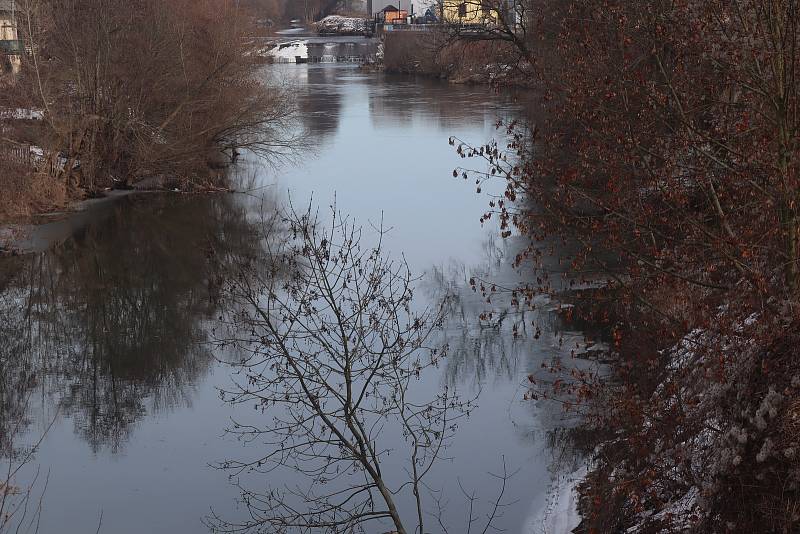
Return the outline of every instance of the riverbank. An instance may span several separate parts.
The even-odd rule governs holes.
[[[142,187],[104,191],[90,198],[72,201],[63,206],[53,207],[49,210],[35,213],[25,217],[18,217],[11,220],[0,220],[0,258],[42,252],[55,245],[68,239],[84,228],[105,218],[121,200],[136,195],[172,195],[234,193],[235,190],[225,187],[210,187],[187,190],[165,187],[153,187],[152,182],[148,188]]]
[[[89,225],[103,219],[116,202],[135,192],[129,191],[111,191],[101,197],[88,199],[71,203],[66,210],[56,210],[45,213],[39,213],[28,218],[11,223],[0,222],[0,256],[15,256],[45,251],[52,246],[71,237],[77,232]]]
[[[768,317],[755,313],[743,318],[721,308],[715,325],[696,328],[672,342],[667,338],[657,343],[627,328],[618,330],[618,336],[631,337],[617,348],[612,382],[601,392],[589,429],[598,430],[593,467],[580,487],[583,522],[581,532],[720,532],[724,531],[793,532],[798,521],[792,487],[786,487],[796,477],[798,462],[798,421],[800,417],[800,368],[793,351],[799,341],[796,329],[787,315]],[[717,530],[708,526],[721,523],[725,525],[746,525],[746,529]],[[768,335],[770,343],[757,343]]]
[[[607,291],[597,302],[615,313],[610,380],[585,389],[584,395],[599,441],[583,493],[584,528],[589,532],[800,532],[800,365],[795,353],[800,329],[800,261],[797,169],[800,151],[785,135],[796,121],[776,101],[797,96],[798,82],[779,75],[796,64],[795,45],[800,39],[796,11],[784,5],[768,9],[756,2],[741,10],[725,4],[686,5],[588,2],[523,2],[519,4],[536,12],[536,24],[512,36],[520,55],[535,61],[539,119],[532,125],[502,124],[515,134],[512,144],[458,146],[463,157],[488,159],[489,173],[470,161],[454,172],[481,187],[488,176],[502,176],[507,188],[504,198],[491,204],[485,217],[497,217],[538,243],[576,236],[580,244],[565,258],[579,273],[586,270],[608,272]],[[523,196],[541,209],[525,213],[506,208],[503,203]],[[550,291],[546,270],[531,284],[538,295]],[[535,245],[519,262],[536,263],[542,250]],[[771,71],[760,68],[765,55],[780,67]],[[512,28],[516,22],[509,17],[501,26]]]
[[[3,79],[0,94],[0,129],[3,139],[0,149],[0,217],[24,217],[59,209],[109,189],[152,188],[147,182],[161,181],[184,190],[220,187],[218,170],[228,162],[236,151],[247,151],[265,158],[281,158],[293,152],[297,141],[292,125],[294,107],[290,93],[263,75],[264,61],[258,54],[261,31],[252,16],[232,2],[192,1],[181,0],[167,6],[162,2],[146,2],[136,8],[123,3],[106,13],[75,5],[66,10],[56,2],[45,0],[29,13],[19,5],[18,17],[27,21],[18,38],[41,45],[24,48],[19,72]]]
[[[235,164],[240,155],[237,145],[215,145],[197,154],[198,160],[186,165],[171,166],[161,172],[144,172],[119,178],[109,163],[99,165],[103,172],[91,173],[92,178],[87,180],[86,166],[98,166],[90,156],[88,164],[77,154],[67,159],[60,150],[40,148],[47,145],[45,118],[40,116],[33,120],[4,116],[0,120],[0,127],[7,137],[0,144],[0,212],[0,225],[24,225],[42,217],[61,212],[80,211],[84,203],[124,191],[177,191],[187,193],[229,191],[228,169]],[[247,145],[247,137],[239,141]]]
[[[610,283],[577,296],[569,316],[574,320],[604,324],[610,339],[606,350],[597,353],[607,368],[603,380],[587,380],[569,364],[556,371],[579,396],[573,408],[585,415],[579,442],[591,463],[576,485],[581,521],[575,532],[624,532],[642,534],[657,532],[739,532],[727,526],[719,530],[709,525],[744,525],[752,532],[792,532],[799,519],[790,496],[795,490],[785,486],[796,478],[800,445],[800,365],[793,354],[799,340],[791,308],[766,306],[768,312],[728,304],[716,307],[712,320],[689,329],[686,323],[669,322],[665,329],[663,310],[686,315],[695,303],[677,283],[647,294],[647,301],[626,298],[626,289]],[[553,393],[549,389],[532,389],[530,396]],[[774,511],[769,517],[763,517],[764,510]]]
[[[387,32],[384,36],[384,48],[383,67],[386,72],[391,73],[422,75],[446,80],[451,83],[464,85],[495,84],[514,86],[520,86],[519,78],[512,78],[511,74],[518,74],[520,70],[525,68],[509,43],[501,41],[458,41],[443,30],[422,32],[416,31],[403,31]]]

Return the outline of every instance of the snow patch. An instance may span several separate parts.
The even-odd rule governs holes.
[[[589,469],[585,466],[574,472],[561,474],[556,477],[548,488],[546,503],[544,509],[537,513],[527,524],[526,532],[533,534],[569,534],[580,525],[581,519],[578,509],[578,495],[577,486],[586,476]]]
[[[23,120],[42,120],[44,116],[43,111],[34,109],[18,108],[14,109],[4,109],[0,110],[0,118],[4,119]]]
[[[316,28],[318,33],[323,34],[354,35],[365,34],[367,30],[368,19],[345,17],[337,15],[331,15],[315,23]]]
[[[277,45],[267,51],[267,55],[273,58],[276,62],[283,63],[292,63],[297,62],[297,59],[306,60],[308,59],[308,40],[296,40],[277,44]]]

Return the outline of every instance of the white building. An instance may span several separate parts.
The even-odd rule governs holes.
[[[415,15],[422,15],[426,11],[424,10],[437,2],[430,0],[367,0],[367,6],[371,16],[381,12],[387,7],[391,5],[401,10],[405,10],[411,13],[413,4],[413,11]]]
[[[9,69],[15,73],[19,72],[21,64],[21,59],[22,47],[18,37],[16,21],[16,7],[15,0],[0,0],[0,70]]]

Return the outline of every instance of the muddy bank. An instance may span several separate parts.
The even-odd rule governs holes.
[[[68,239],[77,232],[110,216],[120,202],[132,196],[150,195],[227,193],[235,191],[227,188],[210,188],[190,190],[183,190],[168,187],[154,182],[140,185],[132,189],[110,190],[97,197],[74,202],[64,209],[35,215],[24,220],[12,223],[0,223],[0,258],[42,252]]]
[[[0,225],[0,256],[18,255],[41,252],[60,242],[66,240],[76,232],[92,223],[103,219],[109,215],[118,201],[136,192],[132,190],[113,190],[101,197],[88,199],[71,204],[67,209],[48,213],[38,214],[22,222],[4,224]]]
[[[40,205],[38,209],[30,207],[24,211],[34,214],[3,217],[0,212],[0,257],[44,251],[54,244],[67,238],[77,230],[97,220],[119,200],[132,194],[151,193],[205,193],[232,192],[228,173],[240,156],[236,149],[230,151],[214,150],[206,155],[207,175],[205,180],[192,179],[163,174],[142,178],[129,185],[119,184],[114,188],[63,194],[59,202]],[[78,193],[83,197],[73,198]],[[20,173],[25,171],[17,169]]]

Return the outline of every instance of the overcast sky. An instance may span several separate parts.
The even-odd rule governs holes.
[[[398,2],[400,8],[403,9],[408,10],[412,2],[414,4],[416,13],[421,13],[432,3],[431,0],[373,0],[373,9],[377,11],[390,4],[398,8]]]

